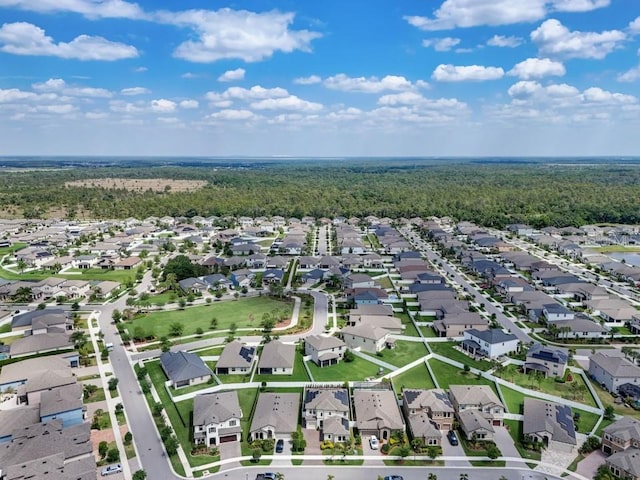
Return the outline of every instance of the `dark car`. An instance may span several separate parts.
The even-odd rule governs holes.
[[[459,443],[458,439],[455,432],[452,430],[450,430],[447,435],[449,442],[452,446],[457,446]]]
[[[275,450],[276,453],[282,453],[284,448],[284,443],[283,439],[279,439],[276,443]]]
[[[275,473],[261,473],[256,475],[256,480],[275,480],[276,476]]]
[[[403,480],[403,477],[399,475],[388,475],[390,476],[385,476],[383,480]]]

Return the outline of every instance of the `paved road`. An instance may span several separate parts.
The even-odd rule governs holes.
[[[404,229],[400,232],[403,233],[408,240],[435,265],[441,265],[442,270],[448,278],[464,288],[466,292],[472,296],[474,301],[479,304],[484,304],[484,308],[490,315],[495,314],[496,319],[502,327],[514,334],[521,342],[525,343],[534,342],[534,339],[524,332],[508,317],[503,313],[502,309],[497,307],[497,304],[492,303],[491,299],[486,297],[464,277],[460,274],[458,270],[445,259],[440,256],[430,245],[413,232]]]

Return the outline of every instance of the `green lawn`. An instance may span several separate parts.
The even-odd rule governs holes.
[[[23,242],[15,242],[17,243],[13,243],[10,247],[6,247],[0,248],[0,258],[4,256],[4,255],[11,254],[15,252],[28,246],[28,244]]]
[[[352,362],[346,362],[342,361],[338,364],[333,366],[321,368],[311,361],[307,362],[307,364],[315,381],[334,381],[338,382],[353,381],[362,381],[370,377],[376,377],[378,374],[379,366],[356,356]],[[388,370],[384,370],[384,373],[388,373]]]
[[[129,280],[135,280],[136,276],[136,270],[114,270],[92,269],[69,269],[67,272],[56,275],[65,278],[69,278],[87,280],[98,280],[102,281],[107,280],[123,283]]]
[[[605,390],[596,382],[591,382],[594,388],[603,405],[612,405],[614,408],[614,412],[619,415],[636,417],[640,414],[631,407],[627,407],[623,404],[617,404],[611,394]]]
[[[7,333],[11,331],[11,322],[5,324],[0,326],[0,333]]]
[[[508,428],[509,433],[513,440],[516,448],[520,454],[523,459],[538,460],[538,462],[541,458],[541,453],[530,450],[525,449],[522,445],[520,441],[522,438],[522,423],[521,421],[505,419],[504,423]]]
[[[435,338],[437,337],[436,333],[432,327],[430,326],[420,326],[419,328],[421,333],[423,337],[430,338]]]
[[[465,364],[483,371],[489,370],[492,366],[491,362],[484,360],[476,360],[459,351],[454,348],[458,343],[456,342],[430,342],[430,347],[433,352],[441,355],[455,361]]]
[[[519,392],[509,388],[502,385],[500,387],[508,412],[514,414],[522,414],[522,406],[524,402],[525,395]]]
[[[201,350],[192,351],[192,353],[194,353],[201,357],[208,356],[219,356],[224,348],[223,344],[220,346],[216,346],[208,348]]]
[[[306,382],[310,381],[306,370],[304,366],[302,354],[298,351],[296,351],[293,373],[292,375],[259,375],[257,373],[254,377],[254,382]]]
[[[422,364],[391,378],[397,393],[400,393],[402,388],[431,389],[436,388],[432,380],[426,365]]]
[[[149,313],[138,316],[133,321],[125,323],[131,335],[135,328],[140,326],[146,332],[153,331],[156,337],[169,336],[170,326],[173,322],[181,322],[184,327],[183,335],[195,334],[197,328],[202,328],[205,332],[209,330],[212,318],[218,318],[217,330],[227,330],[234,322],[238,328],[259,327],[264,313],[271,313],[275,310],[281,311],[285,308],[290,316],[293,310],[293,303],[274,299],[266,296],[225,301],[202,306],[192,307],[181,310],[175,310]]]
[[[147,304],[159,306],[168,304],[178,302],[179,296],[173,291],[168,291],[161,293],[149,296],[149,297],[146,301],[142,302],[139,300],[136,301],[136,305]]]
[[[572,374],[572,381],[564,383],[557,382],[552,378],[543,378],[532,374],[526,375],[519,371],[519,367],[515,365],[508,365],[502,372],[496,372],[496,375],[506,380],[514,383],[522,387],[536,391],[540,391],[563,398],[592,406],[596,406],[595,402],[588,390],[581,376],[576,374]]]
[[[402,323],[405,327],[403,335],[409,336],[413,336],[418,337],[419,335],[417,330],[407,313],[401,312],[403,313],[394,313],[394,316],[401,319]]]
[[[603,419],[598,428],[594,433],[595,435],[600,436],[602,435],[602,430],[608,426],[615,422],[615,419]]]
[[[389,289],[393,288],[393,284],[388,276],[384,276],[375,280],[381,287],[383,289]]]
[[[258,390],[256,389],[237,389],[239,403],[243,414],[241,421],[242,433],[242,440],[241,444],[243,456],[252,454],[251,449],[246,441],[249,437],[249,432],[251,421],[252,410],[254,405],[257,400]]]
[[[439,384],[440,388],[447,389],[451,385],[489,385],[497,393],[494,382],[482,377],[478,378],[477,375],[471,373],[467,373],[460,369],[440,361],[433,359],[429,360],[429,364],[436,377]]]
[[[580,413],[579,421],[575,423],[576,431],[583,433],[591,433],[600,417],[600,416],[594,413],[588,412],[581,410],[576,409],[572,409],[575,417],[576,412]]]
[[[425,345],[421,342],[416,342],[397,340],[395,348],[382,350],[376,357],[394,366],[401,367],[421,358],[429,354]]]

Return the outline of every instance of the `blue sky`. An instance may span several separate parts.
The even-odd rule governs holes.
[[[288,156],[595,155],[639,155],[640,147],[640,3],[636,0],[240,0],[232,2],[154,0],[135,3],[122,0],[0,0],[0,155],[210,155]]]

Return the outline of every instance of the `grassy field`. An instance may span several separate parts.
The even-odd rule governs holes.
[[[7,333],[11,331],[11,324],[10,322],[0,326],[0,333]]]
[[[457,344],[457,342],[432,342],[430,345],[431,350],[436,353],[455,361],[465,364],[483,371],[489,370],[492,366],[490,362],[486,360],[476,360],[459,351],[454,348]]]
[[[581,376],[573,374],[573,381],[564,383],[557,382],[552,378],[544,378],[533,375],[525,374],[519,371],[519,367],[515,365],[509,365],[501,372],[495,374],[506,380],[514,383],[522,387],[528,388],[535,391],[540,391],[563,398],[583,403],[586,405],[596,406],[595,402],[588,390]]]
[[[169,336],[170,326],[173,322],[181,322],[184,327],[183,335],[195,334],[199,327],[205,332],[210,329],[211,319],[218,318],[217,330],[225,330],[235,323],[238,328],[259,328],[264,313],[270,313],[274,311],[286,309],[290,317],[293,310],[293,302],[287,302],[263,296],[227,301],[201,306],[187,308],[183,310],[176,310],[150,313],[141,315],[126,324],[131,335],[136,327],[142,327],[145,332],[153,330],[156,337]]]
[[[436,333],[431,326],[420,326],[419,328],[421,333],[423,337],[430,338],[435,338],[437,337]]]
[[[608,426],[615,422],[615,420],[611,419],[603,419],[594,434],[600,436],[602,435],[602,430]]]
[[[292,375],[259,375],[257,373],[254,377],[254,382],[306,382],[310,381],[306,370],[303,363],[303,357],[300,352],[296,351],[293,373]]]
[[[429,354],[425,346],[422,342],[416,342],[397,340],[395,348],[382,350],[376,357],[394,366],[401,367],[421,358]]]
[[[611,394],[605,390],[596,382],[591,382],[594,388],[603,405],[613,405],[615,414],[626,416],[638,417],[640,413],[632,408],[628,407],[623,404],[617,404]]]
[[[600,417],[599,415],[581,410],[576,409],[572,409],[574,415],[579,412],[579,421],[575,424],[577,432],[584,433],[591,433]]]
[[[455,367],[440,361],[434,359],[429,360],[429,364],[436,377],[439,384],[440,388],[447,389],[451,385],[488,385],[497,393],[494,382],[481,377],[479,378],[474,374],[468,373]]]
[[[421,364],[394,377],[392,379],[396,392],[400,392],[402,388],[431,389],[436,388],[427,369],[426,365]]]
[[[522,414],[522,406],[524,402],[525,395],[521,393],[507,387],[501,385],[500,387],[508,412],[514,414]]]
[[[4,256],[5,255],[11,254],[15,252],[28,246],[28,244],[26,243],[21,242],[17,242],[8,247],[6,247],[0,248],[0,258]]]
[[[258,389],[240,389],[237,390],[240,407],[243,413],[243,416],[241,420],[242,434],[242,440],[241,445],[242,451],[242,455],[251,455],[251,449],[246,441],[249,437],[249,431],[251,423],[251,419],[252,409],[256,401],[258,393]]]
[[[311,361],[307,364],[315,381],[334,381],[338,382],[351,381],[361,381],[367,378],[377,376],[380,367],[364,359],[355,356],[353,362],[346,362],[342,361],[338,364],[333,366],[321,368]],[[384,373],[388,373],[388,370],[384,370]]]
[[[107,280],[116,281],[121,283],[135,279],[135,270],[113,270],[91,269],[70,269],[68,272],[55,274],[49,271],[44,271],[38,270],[21,273],[17,273],[1,268],[0,271],[0,278],[7,280],[40,280],[51,277],[59,278],[83,280],[96,280],[103,281]]]

